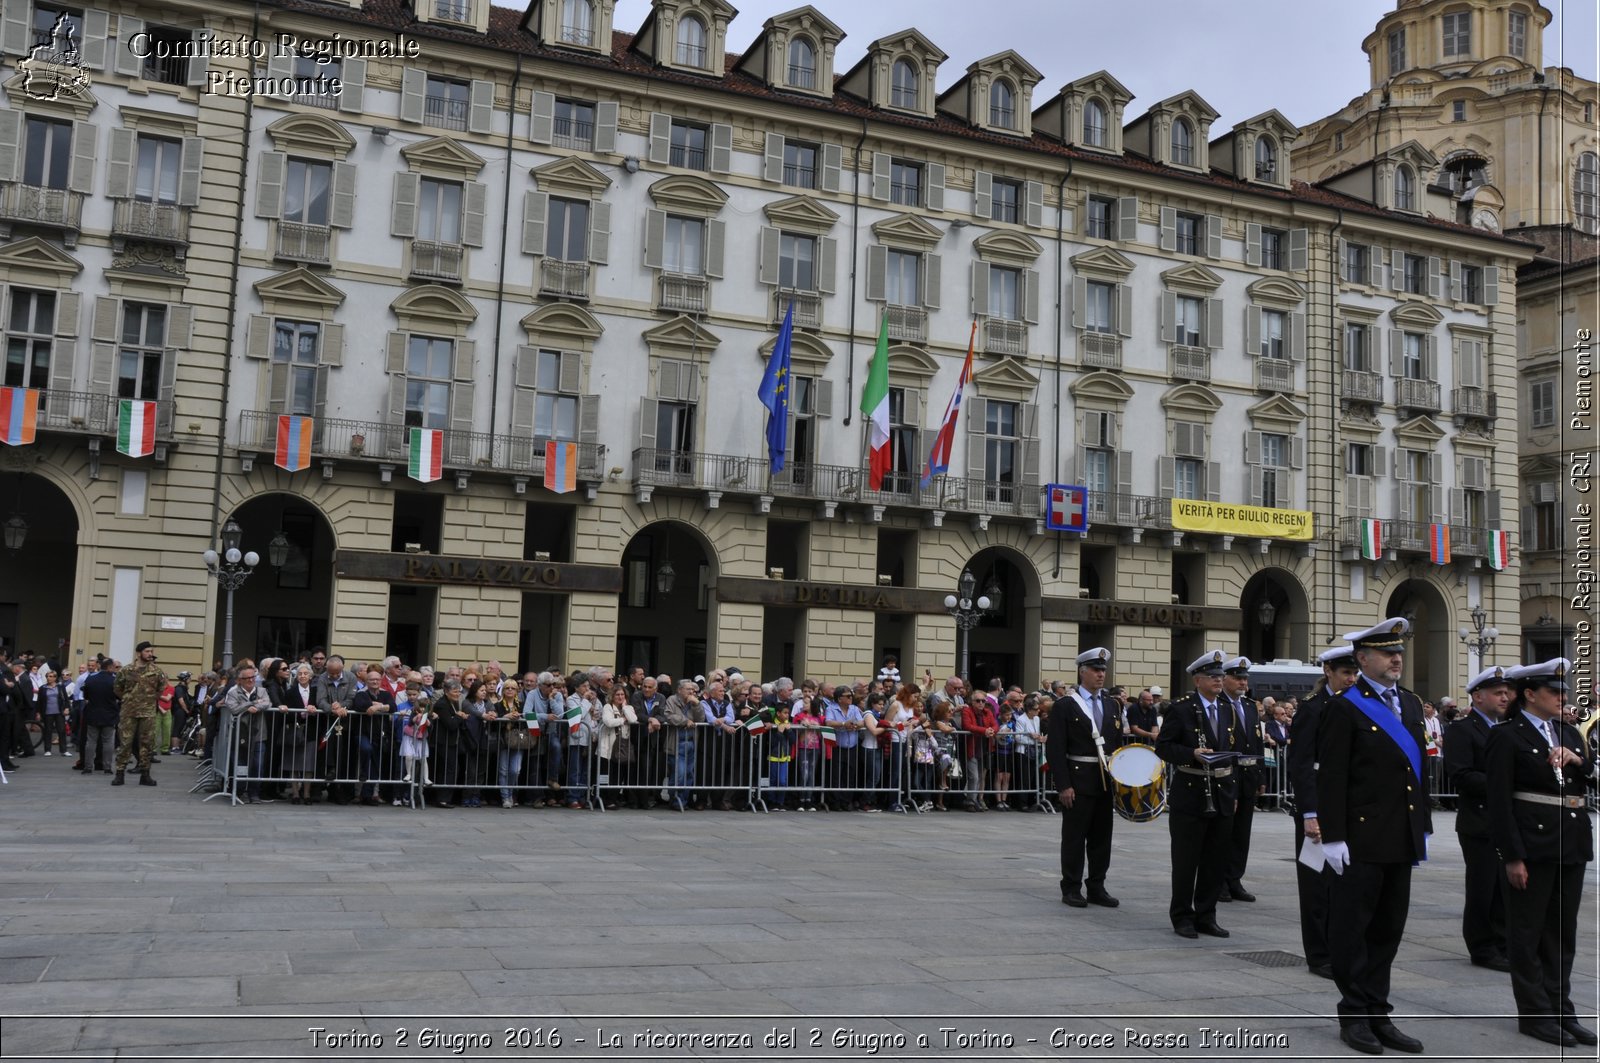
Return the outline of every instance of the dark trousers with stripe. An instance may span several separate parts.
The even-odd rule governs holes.
[[[1172,864],[1172,889],[1169,913],[1174,927],[1215,922],[1217,901],[1223,888],[1231,847],[1233,815],[1208,816],[1168,811]]]
[[[1384,1020],[1393,1009],[1388,1000],[1392,965],[1402,938],[1408,911],[1412,865],[1405,863],[1350,863],[1331,883],[1328,929],[1330,957],[1335,981],[1342,995],[1337,1007],[1342,1027]]]
[[[1506,930],[1505,897],[1508,887],[1503,863],[1490,839],[1459,834],[1458,838],[1466,864],[1462,927],[1463,938],[1472,959],[1480,961],[1506,955]]]
[[[1507,953],[1511,968],[1510,979],[1519,1017],[1530,1019],[1569,1016],[1576,1014],[1571,998],[1571,971],[1575,953],[1577,916],[1585,882],[1585,865],[1527,862],[1528,886],[1524,891],[1506,887]]]
[[[1331,962],[1328,937],[1329,899],[1333,872],[1325,866],[1317,870],[1310,869],[1298,860],[1305,838],[1304,820],[1297,814],[1294,821],[1295,831],[1294,850],[1302,942],[1307,965],[1311,967],[1328,966]]]

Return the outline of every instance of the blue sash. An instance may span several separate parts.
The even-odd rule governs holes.
[[[1423,781],[1421,752],[1414,738],[1405,728],[1402,722],[1378,696],[1367,694],[1358,684],[1345,692],[1344,696],[1392,739],[1407,757],[1419,783]]]

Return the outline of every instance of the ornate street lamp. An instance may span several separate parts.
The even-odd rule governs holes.
[[[957,594],[945,596],[943,605],[956,622],[959,653],[958,673],[964,681],[968,679],[968,652],[971,630],[976,627],[983,617],[995,605],[987,595],[972,599],[976,589],[976,579],[969,570],[964,570],[959,578]]]
[[[3,524],[4,546],[9,550],[14,552],[20,550],[24,543],[29,529],[28,523],[18,514],[14,514]]]
[[[275,568],[282,568],[287,562],[290,544],[281,528],[268,543],[268,555],[270,564]]]
[[[221,531],[221,555],[217,550],[208,549],[201,554],[208,573],[227,594],[225,616],[223,654],[223,668],[229,671],[233,665],[234,594],[243,585],[260,561],[259,556],[253,551],[241,554],[242,530],[234,519],[230,518]]]
[[[1473,624],[1471,628],[1463,626],[1458,629],[1458,637],[1469,651],[1476,654],[1478,661],[1476,668],[1482,668],[1485,652],[1497,641],[1499,634],[1497,628],[1487,625],[1488,615],[1480,602],[1473,607],[1469,614]]]

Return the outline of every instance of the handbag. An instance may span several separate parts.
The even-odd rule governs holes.
[[[623,764],[630,764],[633,760],[633,746],[629,726],[625,725],[620,728],[612,746],[611,759],[614,763]]]
[[[504,748],[514,751],[521,751],[534,747],[535,739],[523,721],[513,720],[504,730],[502,737]]]

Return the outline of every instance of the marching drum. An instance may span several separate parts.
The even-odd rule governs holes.
[[[1147,822],[1158,817],[1165,808],[1166,798],[1164,779],[1164,765],[1151,745],[1139,743],[1125,744],[1111,756],[1108,767],[1112,780],[1112,807],[1120,817],[1136,822]]]

